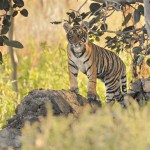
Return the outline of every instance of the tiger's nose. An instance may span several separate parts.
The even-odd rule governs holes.
[[[80,45],[78,43],[74,46],[79,47]]]

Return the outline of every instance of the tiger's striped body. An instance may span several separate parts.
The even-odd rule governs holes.
[[[110,103],[114,101],[114,99],[117,100],[124,108],[123,94],[126,93],[126,68],[122,60],[114,53],[98,46],[87,40],[87,37],[85,37],[85,33],[87,34],[85,30],[85,29],[80,26],[75,26],[77,27],[73,27],[74,31],[70,33],[71,29],[67,31],[67,38],[69,42],[68,45],[67,49],[68,59],[68,71],[69,73],[71,90],[77,92],[78,92],[78,87],[77,78],[78,72],[79,70],[85,74],[86,74],[89,80],[88,83],[88,89],[87,96],[90,101],[97,101],[99,98],[96,91],[96,80],[97,78],[102,80],[105,84],[106,88],[106,103]],[[82,29],[82,32],[77,33],[76,30],[80,29],[78,28]],[[85,39],[83,38],[82,40],[82,34]],[[80,36],[77,35],[79,34]]]

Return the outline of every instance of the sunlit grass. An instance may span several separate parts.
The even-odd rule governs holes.
[[[40,88],[47,89],[59,90],[64,89],[68,90],[69,88],[69,80],[67,62],[67,55],[66,51],[65,44],[54,46],[56,45],[50,45],[46,43],[48,42],[41,42],[39,51],[37,50],[35,45],[34,40],[30,40],[30,44],[28,48],[28,51],[23,51],[18,53],[18,58],[19,62],[18,67],[18,80],[19,92],[15,93],[12,88],[12,84],[10,80],[11,70],[9,55],[7,54],[4,55],[4,63],[1,67],[1,77],[0,81],[1,85],[0,89],[1,93],[0,95],[1,103],[1,123],[0,127],[6,123],[7,118],[11,117],[14,113],[14,111],[18,103],[27,95],[29,91]],[[87,87],[88,81],[87,76],[80,72],[79,73],[78,80],[79,88],[79,92],[82,96],[86,97],[87,95]],[[99,80],[97,80],[97,92],[101,99],[102,103],[105,103],[105,88],[104,83],[103,83]],[[127,56],[127,59],[124,59],[126,66],[130,68],[129,61]],[[131,74],[130,69],[127,72],[128,79],[131,79]]]
[[[7,123],[6,120],[14,115],[15,112],[14,111],[19,101],[18,98],[19,100],[19,95],[15,92],[13,91],[12,82],[13,81],[10,81],[11,68],[9,62],[9,58],[7,54],[4,54],[3,57],[3,61],[6,62],[2,65],[0,65],[0,128],[5,124]]]

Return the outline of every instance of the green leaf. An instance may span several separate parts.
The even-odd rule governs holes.
[[[139,67],[142,63],[144,59],[144,56],[142,55],[140,55],[137,60],[137,64]]]
[[[90,39],[91,42],[94,42],[94,39]]]
[[[121,46],[119,47],[117,47],[116,52],[117,53],[119,54],[122,49],[121,50]]]
[[[5,11],[9,11],[10,7],[10,4],[8,0],[5,0],[4,3],[3,8]]]
[[[135,24],[139,22],[140,20],[141,15],[138,9],[135,9],[133,16],[134,20],[134,22]]]
[[[0,10],[2,10],[9,11],[10,7],[10,5],[8,0],[0,0]]]
[[[18,13],[18,11],[14,11],[12,15],[14,18]]]
[[[6,26],[8,26],[8,28],[11,24],[8,18],[9,17],[5,17],[3,21],[3,25]]]
[[[17,5],[15,4],[13,4],[13,8],[17,8]]]
[[[103,31],[99,31],[97,32],[98,36],[101,36],[105,33]]]
[[[3,10],[3,6],[4,0],[1,0],[0,5],[0,10]]]
[[[89,22],[89,27],[92,27],[93,25],[94,24],[98,22],[99,22],[100,18],[100,16],[96,16],[98,17],[92,18]]]
[[[24,6],[24,2],[21,0],[20,0],[18,4],[17,2],[17,6],[20,8]]]
[[[113,38],[109,36],[108,35],[105,39],[107,40],[111,40]]]
[[[143,15],[144,17],[144,9],[143,5],[139,5],[138,8],[138,9],[142,16]]]
[[[26,9],[22,9],[20,12],[22,16],[23,15],[25,17],[29,16],[28,15],[28,11]]]
[[[149,67],[150,67],[150,58],[148,58],[146,62]]]
[[[132,16],[130,12],[124,19],[123,24],[122,22],[122,26],[126,25],[128,23]]]
[[[2,54],[0,50],[0,64],[4,63],[3,62]]]
[[[2,36],[3,40],[9,40],[8,37],[4,36]]]
[[[124,47],[127,49],[131,48],[131,44],[128,44]]]
[[[90,11],[88,12],[85,13],[85,12],[81,14],[83,20],[84,19],[90,14]]]
[[[75,14],[75,12],[71,12],[69,16],[73,19],[76,17]]]
[[[76,25],[80,25],[79,22],[75,22],[74,21],[73,26]]]
[[[137,46],[133,48],[132,51],[134,54],[139,54],[143,49],[141,48],[143,47]]]
[[[95,39],[96,41],[100,41],[100,39],[97,35]]]
[[[73,20],[75,24],[76,23],[77,23],[81,21],[81,18],[76,18]]]
[[[0,46],[1,46],[5,45],[3,44],[4,40],[2,36],[0,36]]]
[[[9,27],[7,26],[3,26],[2,31],[1,29],[1,34],[5,34],[9,31]]]
[[[90,11],[93,13],[94,13],[102,6],[98,3],[93,3],[88,7],[90,7]]]
[[[6,45],[11,47],[18,48],[23,48],[23,46],[20,42],[12,40],[6,40],[5,38],[4,42]]]
[[[125,28],[124,27],[123,31],[129,31],[134,29],[134,26],[129,26]]]
[[[96,26],[95,26],[91,29],[95,31],[99,28]]]
[[[13,0],[13,1],[16,5],[16,6],[20,8],[24,6],[24,2],[21,0]]]
[[[100,28],[102,29],[100,30],[107,30],[108,26],[106,23],[104,24],[102,24]]]

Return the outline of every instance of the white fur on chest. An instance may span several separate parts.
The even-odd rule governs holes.
[[[86,68],[84,63],[83,65],[83,60],[80,58],[76,58],[74,57],[73,61],[74,61],[79,70],[84,73],[86,72]]]

